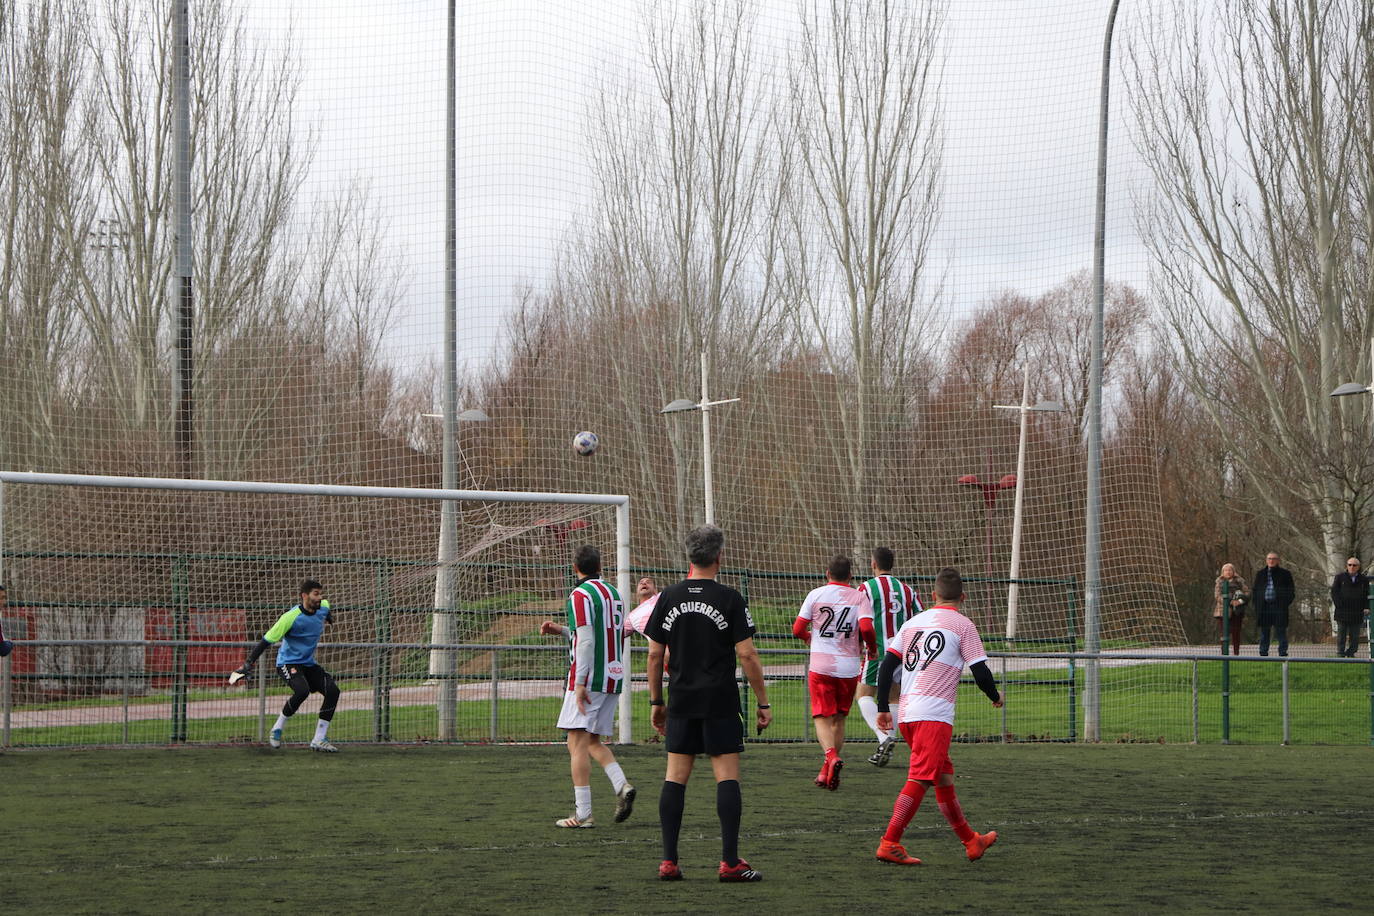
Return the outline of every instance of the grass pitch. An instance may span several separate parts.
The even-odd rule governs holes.
[[[999,831],[1000,840],[979,863],[968,863],[929,792],[904,841],[926,864],[916,869],[885,865],[872,856],[904,777],[904,753],[883,770],[864,762],[872,745],[854,745],[838,793],[811,786],[820,756],[814,745],[752,746],[744,757],[742,854],[766,876],[760,885],[720,885],[715,878],[719,844],[709,763],[702,758],[688,790],[680,858],[688,880],[668,885],[654,879],[660,851],[656,803],[665,760],[654,744],[616,748],[640,798],[628,822],[612,824],[613,798],[605,776],[593,769],[596,830],[558,830],[551,822],[572,810],[566,752],[561,746],[349,747],[337,755],[316,755],[297,745],[278,751],[257,747],[20,752],[0,755],[0,785],[4,785],[4,909],[15,913],[328,912],[582,913],[837,912],[1095,913],[1104,911],[1305,913],[1361,906],[1359,874],[1374,853],[1374,751],[1366,747],[955,745],[960,799],[974,829]]]

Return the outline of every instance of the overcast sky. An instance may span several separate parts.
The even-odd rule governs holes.
[[[948,272],[947,305],[954,316],[967,315],[991,294],[1008,287],[1035,294],[1090,266],[1102,41],[1110,0],[957,0],[950,11],[946,35],[946,200],[936,250]],[[582,140],[587,94],[601,79],[632,69],[642,53],[637,0],[598,0],[577,4],[538,0],[458,0],[458,255],[461,358],[472,365],[489,357],[517,287],[545,281],[559,242],[582,213],[589,193]],[[320,150],[312,187],[326,189],[357,175],[369,183],[409,277],[404,316],[392,337],[392,353],[408,362],[437,355],[442,325],[446,3],[405,1],[299,0],[284,13],[276,0],[248,0],[251,26],[282,35],[291,19],[304,70],[301,115],[320,128]],[[1144,285],[1147,267],[1129,218],[1130,186],[1142,177],[1131,153],[1119,68],[1115,82],[1109,190],[1108,277]],[[760,0],[757,43],[783,49],[797,20],[795,0]],[[1129,0],[1118,23],[1118,40],[1132,26]]]

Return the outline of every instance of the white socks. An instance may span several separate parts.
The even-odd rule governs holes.
[[[284,715],[279,714],[274,727],[275,730],[284,730],[289,718]]]
[[[592,811],[591,790],[591,786],[574,786],[575,802],[575,817],[579,820],[585,820],[591,817]]]
[[[627,780],[620,765],[617,760],[605,768],[605,772],[612,784],[614,791],[618,794],[627,783]]]
[[[317,723],[314,739],[312,743],[320,743],[326,739],[330,723],[331,722],[321,719]]]
[[[857,703],[865,721],[880,741],[892,737],[891,732],[881,730],[877,725],[878,710],[875,696],[862,696],[857,699]]]

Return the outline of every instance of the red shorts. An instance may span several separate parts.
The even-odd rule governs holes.
[[[826,716],[847,715],[852,704],[858,683],[858,677],[841,678],[810,671],[807,676],[813,717]]]
[[[945,722],[925,720],[899,723],[899,729],[911,749],[908,779],[936,782],[942,773],[955,773],[949,757],[949,747],[953,726]]]

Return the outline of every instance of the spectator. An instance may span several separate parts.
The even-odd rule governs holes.
[[[1288,644],[1287,633],[1289,608],[1295,597],[1295,587],[1291,573],[1279,565],[1280,556],[1272,551],[1267,554],[1265,567],[1257,571],[1252,585],[1251,596],[1257,608],[1257,623],[1260,629],[1259,652],[1261,656],[1268,656],[1272,630],[1278,641],[1278,656],[1288,656]]]
[[[1219,640],[1224,647],[1227,637],[1224,631],[1228,622],[1224,604],[1229,603],[1230,638],[1232,646],[1232,654],[1239,655],[1245,608],[1249,600],[1249,595],[1242,577],[1237,573],[1233,564],[1227,563],[1222,566],[1220,576],[1216,579],[1214,589],[1214,616],[1217,622]]]
[[[1336,574],[1331,585],[1331,598],[1333,603],[1338,657],[1354,658],[1358,647],[1360,630],[1368,607],[1369,578],[1361,572],[1361,563],[1355,556],[1347,559],[1345,572]]]

